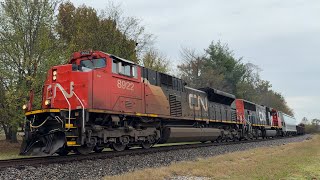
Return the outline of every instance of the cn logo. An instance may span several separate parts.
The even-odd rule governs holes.
[[[189,94],[189,105],[190,109],[199,110],[201,109],[201,105],[204,110],[204,111],[208,111],[208,104],[207,99],[206,97],[202,97],[195,94]]]

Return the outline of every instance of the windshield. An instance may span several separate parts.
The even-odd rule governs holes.
[[[93,69],[102,68],[106,66],[106,60],[103,58],[99,58],[101,59],[84,60],[82,60],[80,64],[82,68],[82,71],[89,71]]]

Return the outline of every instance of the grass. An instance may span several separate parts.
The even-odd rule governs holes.
[[[18,143],[11,143],[6,141],[5,138],[4,134],[0,134],[0,160],[8,159],[21,158],[25,156],[19,156],[20,149],[22,138],[20,137],[18,137]]]
[[[19,156],[20,146],[22,144],[18,143],[10,143],[4,140],[0,140],[0,160],[9,159],[17,158],[21,158],[23,156]]]
[[[297,143],[292,143],[280,146],[258,148],[246,151],[236,152],[203,159],[198,159],[197,161],[183,162],[175,163],[167,167],[151,168],[136,171],[117,176],[106,176],[104,180],[113,179],[167,179],[178,176],[201,177],[205,177],[211,179],[246,179],[244,180],[257,179],[265,180],[274,179],[289,180],[312,179],[320,179],[320,135],[315,135],[312,139]]]

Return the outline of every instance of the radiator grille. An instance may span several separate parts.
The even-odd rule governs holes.
[[[177,99],[177,96],[175,95],[171,95],[170,93],[169,97],[170,107],[170,115],[173,116],[182,116],[182,114],[181,101]]]

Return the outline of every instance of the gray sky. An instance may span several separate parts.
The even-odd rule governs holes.
[[[319,78],[320,68],[320,57],[319,53],[320,43],[320,0],[314,0],[239,0],[228,1],[222,0],[161,0],[156,1],[144,0],[117,0],[121,5],[125,15],[137,17],[142,20],[142,24],[146,26],[146,30],[157,37],[156,47],[174,61],[179,60],[181,47],[195,48],[200,52],[208,46],[212,40],[227,43],[237,57],[243,57],[245,61],[258,65],[262,70],[261,75],[263,79],[268,80],[273,84],[273,88],[284,95],[290,107],[294,109],[295,115],[299,122],[305,116],[310,119],[315,118],[320,118],[320,112],[317,106],[320,101],[320,82]],[[104,9],[108,2],[104,0],[71,0],[76,5],[86,4],[97,9]]]

